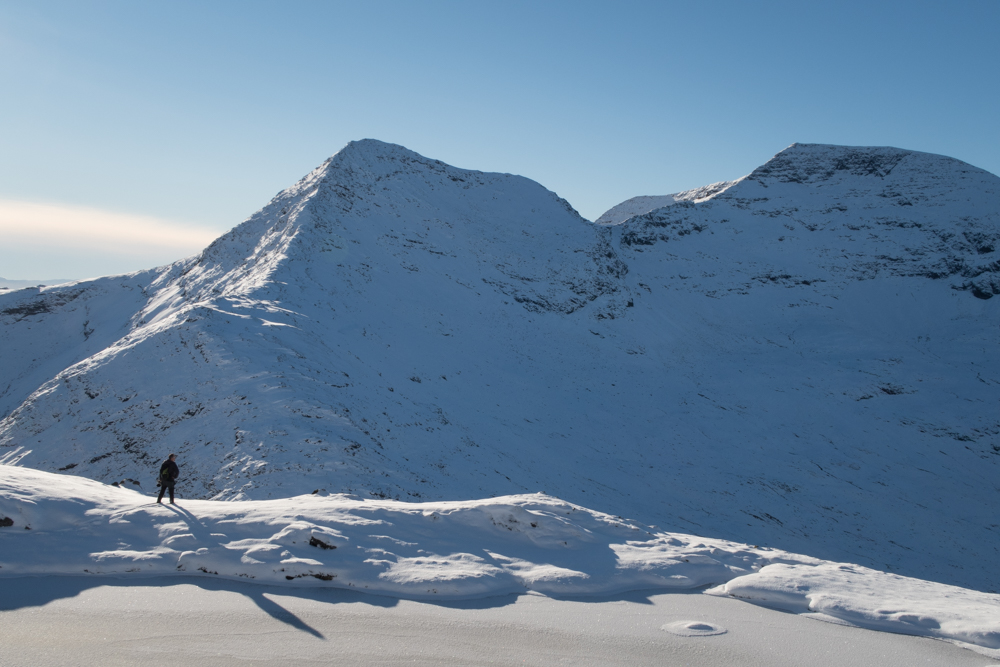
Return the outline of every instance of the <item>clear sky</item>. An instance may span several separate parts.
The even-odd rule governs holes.
[[[108,1],[0,0],[0,276],[9,279],[81,278],[148,268],[196,253],[214,237],[235,225],[351,140],[370,137],[399,144],[459,167],[524,174],[563,196],[590,220],[630,196],[669,193],[742,176],[793,142],[894,146],[944,154],[1000,174],[1000,1],[728,2],[365,1]]]

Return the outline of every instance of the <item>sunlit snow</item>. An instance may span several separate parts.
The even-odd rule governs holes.
[[[177,505],[160,504],[125,485],[114,487],[89,480],[10,466],[0,466],[0,576],[35,574],[142,576],[192,574],[295,586],[324,585],[411,598],[467,598],[533,591],[556,596],[596,595],[633,590],[681,590],[718,585],[707,592],[867,628],[939,638],[1000,658],[1000,596],[917,580],[775,550],[661,530],[538,494],[456,502],[408,503],[316,494],[269,501],[179,501]],[[684,628],[671,628],[672,633],[717,634],[712,628]]]

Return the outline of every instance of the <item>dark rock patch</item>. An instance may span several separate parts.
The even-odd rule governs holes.
[[[318,539],[315,536],[311,536],[309,542],[310,546],[318,547],[325,550],[329,550],[336,549],[337,547],[322,540]]]

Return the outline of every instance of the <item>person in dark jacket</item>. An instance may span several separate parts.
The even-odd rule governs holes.
[[[175,463],[177,456],[176,454],[170,454],[167,460],[162,463],[159,474],[160,491],[156,502],[161,503],[165,492],[169,489],[170,504],[174,504],[174,489],[176,480],[179,478],[179,466]]]

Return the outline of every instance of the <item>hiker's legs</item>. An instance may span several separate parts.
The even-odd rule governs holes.
[[[161,503],[165,493],[169,488],[169,493],[170,503],[173,504],[174,502],[174,482],[166,483],[168,482],[162,482],[156,503]]]

